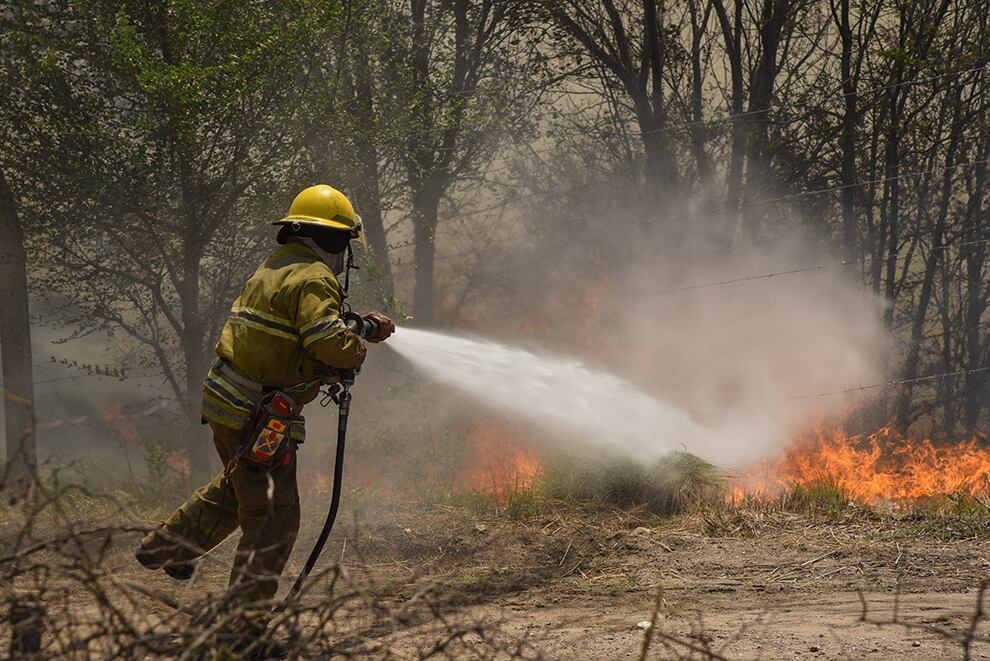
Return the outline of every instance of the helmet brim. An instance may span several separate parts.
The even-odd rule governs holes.
[[[302,215],[290,215],[272,222],[272,224],[278,226],[296,223],[315,226],[328,229],[337,229],[350,232],[352,235],[351,239],[359,242],[362,246],[366,248],[367,244],[361,217],[355,213],[356,226],[352,226],[335,220]]]

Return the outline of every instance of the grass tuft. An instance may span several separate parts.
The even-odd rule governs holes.
[[[720,495],[725,477],[716,467],[687,452],[674,452],[650,466],[625,458],[613,458],[585,461],[563,458],[550,462],[545,468],[540,490],[549,499],[606,504],[622,507],[641,507],[655,514],[671,514],[687,511],[692,505]]]
[[[850,507],[852,499],[848,491],[839,480],[827,476],[805,485],[795,485],[790,492],[781,495],[781,508],[816,513],[824,513],[834,519],[841,518],[843,512]]]

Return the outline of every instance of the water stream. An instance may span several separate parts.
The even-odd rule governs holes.
[[[725,454],[717,451],[725,437],[692,421],[686,413],[673,405],[656,400],[625,380],[607,371],[593,368],[574,358],[539,354],[523,349],[483,339],[402,327],[385,344],[411,362],[418,370],[435,380],[468,394],[482,404],[529,422],[549,434],[596,449],[607,450],[650,461],[672,451],[685,449],[711,461],[724,460]]]

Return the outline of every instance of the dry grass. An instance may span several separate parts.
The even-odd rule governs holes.
[[[290,641],[295,658],[330,656],[370,658],[541,658],[540,641],[510,633],[498,618],[477,618],[471,608],[522,593],[554,593],[554,584],[572,581],[579,594],[611,601],[657,595],[656,562],[687,539],[752,539],[759,545],[783,539],[874,540],[896,549],[930,540],[965,540],[990,533],[990,512],[982,498],[953,496],[904,507],[851,505],[834,485],[800,489],[776,498],[730,505],[720,497],[718,477],[689,458],[678,457],[663,468],[631,474],[614,463],[597,475],[587,468],[580,489],[553,491],[550,477],[537,490],[520,490],[506,499],[475,494],[433,505],[389,504],[389,517],[370,509],[375,505],[355,495],[350,504],[370,514],[371,523],[343,520],[303,599],[279,613],[266,637]],[[220,583],[230,560],[222,554],[207,557],[200,596],[175,599],[164,577],[157,583],[133,563],[128,551],[162,508],[122,493],[102,495],[54,476],[0,511],[4,532],[0,547],[4,630],[39,648],[35,658],[216,658],[231,651],[222,634],[243,617],[243,608],[230,602]],[[779,566],[749,579],[770,585],[815,583],[839,572],[858,571],[845,550],[825,550],[796,559],[780,559]],[[731,654],[700,635],[692,637],[664,628],[654,613],[654,624],[643,633],[645,647],[663,658],[728,658]],[[906,623],[864,610],[863,621],[899,628]],[[975,634],[946,630],[949,644],[970,645]],[[306,548],[308,531],[298,543]]]
[[[540,654],[525,643],[501,635],[497,622],[472,622],[446,613],[429,589],[422,589],[402,600],[385,602],[354,577],[352,571],[332,562],[311,578],[297,600],[282,604],[274,613],[267,631],[249,638],[232,632],[243,631],[243,623],[262,605],[237,603],[225,589],[204,589],[197,598],[182,604],[157,586],[148,571],[132,579],[139,570],[128,552],[150,526],[118,497],[97,494],[78,484],[64,484],[55,476],[21,494],[7,489],[7,503],[0,515],[5,534],[0,550],[0,582],[2,586],[4,643],[13,658],[58,659],[158,658],[247,658],[273,640],[288,642],[292,658],[366,657],[391,658],[453,658],[464,654],[493,659],[540,658]],[[389,647],[386,634],[414,621],[421,631],[420,639],[398,651]],[[204,563],[226,564],[221,560],[206,555]]]
[[[0,582],[3,586],[0,642],[14,658],[59,659],[158,658],[247,658],[273,640],[288,642],[291,658],[431,658],[542,659],[540,649],[505,632],[497,618],[473,619],[462,608],[489,596],[523,590],[565,572],[582,572],[574,560],[591,568],[593,527],[580,523],[584,539],[561,548],[561,539],[515,529],[504,539],[478,525],[467,540],[451,532],[451,522],[464,522],[466,512],[446,505],[414,529],[371,528],[360,535],[357,524],[340,528],[346,540],[336,539],[320,572],[314,574],[297,601],[280,605],[267,631],[255,638],[233,635],[258,605],[235,603],[217,580],[226,571],[229,558],[214,554],[204,557],[202,589],[179,600],[160,572],[150,573],[136,566],[129,553],[150,524],[143,517],[161,509],[151,506],[141,514],[132,505],[145,502],[120,492],[104,496],[80,484],[66,482],[56,471],[22,495],[10,490],[0,517],[5,534],[0,546]],[[560,555],[560,562],[534,572],[532,566],[492,566],[470,569],[471,556],[501,540],[522,550]],[[610,523],[616,531],[640,522],[641,514],[616,512]],[[500,508],[489,513],[509,521],[533,515]],[[466,565],[461,574],[437,574],[454,562]],[[652,644],[678,645],[677,641],[658,634]],[[382,559],[391,558],[396,570],[381,572]],[[584,519],[587,515],[559,513],[554,521],[573,516]],[[347,552],[348,564],[336,562]],[[397,580],[380,580],[393,573]]]

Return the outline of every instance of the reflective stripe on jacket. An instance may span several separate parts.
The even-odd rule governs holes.
[[[209,373],[204,385],[204,395],[202,409],[202,418],[240,431],[250,419],[254,407],[261,395],[260,391],[248,392],[244,389],[235,385],[214,366]],[[302,415],[293,414],[290,428],[290,438],[298,444],[305,442],[305,421]],[[289,392],[290,396],[297,397],[297,393]]]
[[[294,242],[276,248],[248,281],[232,307],[215,352],[246,379],[268,386],[283,388],[304,384],[303,392],[289,393],[302,404],[311,401],[316,394],[316,387],[321,379],[332,380],[332,368],[353,368],[359,356],[360,338],[346,329],[341,319],[342,290],[330,268],[307,246]],[[204,385],[203,418],[239,430],[248,419],[258,395],[239,387],[214,368],[208,376]],[[293,437],[298,425],[293,424]]]

